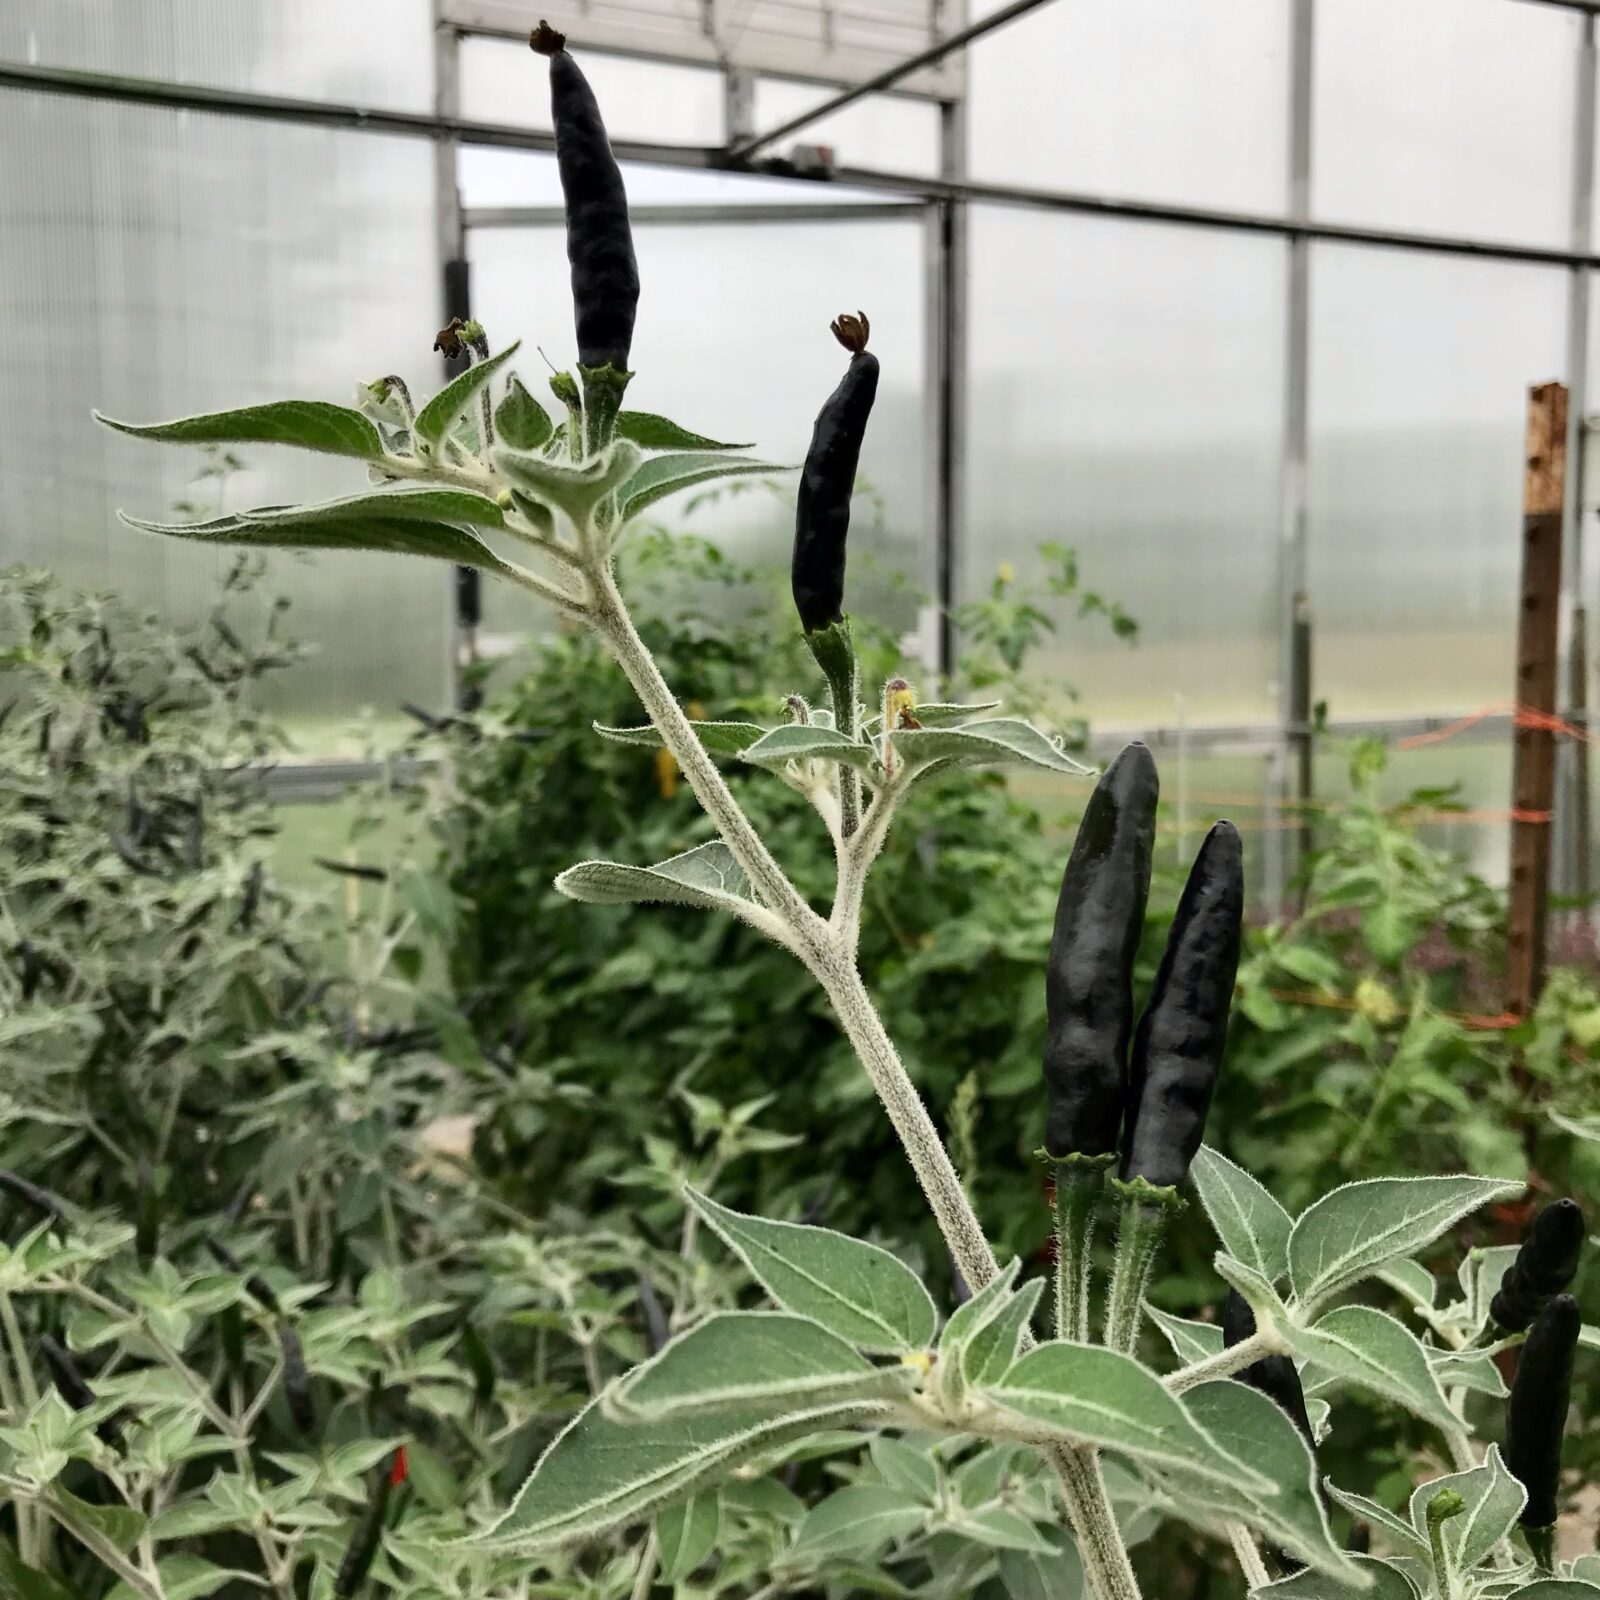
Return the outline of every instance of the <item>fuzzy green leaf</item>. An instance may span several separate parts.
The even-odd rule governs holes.
[[[1360,1522],[1366,1523],[1372,1531],[1393,1546],[1395,1553],[1424,1561],[1430,1560],[1429,1546],[1425,1538],[1419,1538],[1411,1524],[1379,1503],[1362,1495],[1341,1489],[1329,1480],[1325,1480],[1325,1488],[1333,1500]]]
[[[769,768],[779,767],[791,760],[816,759],[834,761],[860,769],[870,768],[877,758],[871,745],[853,740],[833,729],[813,724],[786,724],[770,730],[740,753],[745,761]]]
[[[598,860],[579,863],[560,874],[555,881],[557,891],[575,900],[593,904],[672,903],[739,912],[749,900],[748,881],[722,841],[712,841],[647,868]]]
[[[787,1400],[799,1409],[826,1403],[885,1397],[905,1391],[910,1377],[909,1369],[874,1367],[849,1344],[812,1319],[778,1311],[735,1311],[714,1314],[668,1343],[659,1353],[626,1375],[610,1392],[607,1408],[617,1417],[665,1418],[684,1412],[737,1408],[752,1401]]]
[[[911,714],[923,728],[959,727],[1000,707],[1001,701],[991,701],[966,704],[933,702],[919,703],[912,708]]]
[[[318,452],[375,461],[385,454],[375,423],[356,410],[326,402],[289,400],[151,424],[135,424],[117,421],[95,411],[95,419],[112,429],[135,437],[182,444],[237,443],[279,443]]]
[[[1093,770],[1070,757],[1053,740],[1027,722],[1010,718],[998,718],[968,724],[961,728],[939,728],[899,729],[891,734],[896,751],[909,764],[921,769],[935,762],[963,765],[982,765],[1018,762],[1076,776],[1092,776]]]
[[[1203,1206],[1227,1253],[1275,1283],[1288,1268],[1288,1243],[1293,1224],[1290,1215],[1252,1175],[1208,1146],[1202,1146],[1191,1168],[1191,1176]]]
[[[662,1581],[674,1584],[685,1578],[703,1563],[715,1549],[720,1532],[720,1501],[716,1492],[704,1492],[662,1512],[655,1523]]]
[[[501,443],[516,451],[534,451],[542,449],[553,437],[554,425],[547,411],[528,391],[513,372],[508,376],[505,394],[495,408],[493,415],[496,436]]]
[[[486,360],[477,362],[451,380],[427,402],[417,414],[413,431],[418,440],[435,447],[446,437],[468,407],[494,375],[515,353],[520,341]]]
[[[937,1374],[944,1403],[953,1410],[959,1407],[965,1395],[966,1385],[962,1369],[962,1358],[967,1344],[1002,1308],[1010,1294],[1021,1264],[1014,1257],[984,1288],[972,1295],[953,1312],[940,1335]]]
[[[724,478],[781,472],[788,469],[740,456],[696,451],[653,456],[643,460],[619,492],[621,521],[630,520],[670,494],[704,483]]]
[[[1432,1308],[1437,1297],[1438,1282],[1430,1271],[1419,1262],[1405,1257],[1399,1257],[1376,1268],[1372,1275],[1406,1298],[1415,1307]]]
[[[886,1485],[863,1484],[842,1488],[815,1505],[801,1524],[794,1546],[796,1553],[845,1552],[857,1555],[869,1554],[920,1529],[927,1516],[926,1508],[914,1497]]]
[[[1176,1489],[1179,1503],[1196,1499],[1248,1522],[1275,1543],[1318,1570],[1359,1585],[1362,1574],[1334,1541],[1319,1493],[1316,1461],[1294,1422],[1269,1397],[1238,1381],[1223,1380],[1203,1383],[1183,1396],[1192,1417],[1220,1446],[1265,1474],[1278,1488],[1274,1495],[1253,1495],[1214,1475],[1199,1477],[1181,1471],[1164,1474]]]
[[[630,477],[641,456],[636,446],[627,441],[616,441],[603,453],[576,464],[554,460],[536,452],[520,451],[498,444],[492,453],[495,466],[515,488],[545,505],[559,510],[579,524],[584,523],[602,502]]]
[[[1447,1475],[1416,1487],[1410,1501],[1410,1517],[1420,1542],[1427,1542],[1427,1503],[1438,1493],[1449,1489],[1462,1495],[1465,1511],[1441,1524],[1445,1546],[1458,1570],[1469,1570],[1489,1555],[1494,1546],[1514,1527],[1527,1501],[1526,1488],[1508,1472],[1497,1446],[1491,1445],[1482,1465],[1469,1470]]]
[[[962,1375],[969,1388],[977,1388],[1001,1381],[1018,1357],[1020,1347],[1044,1287],[1043,1278],[1035,1278],[1011,1295],[993,1316],[987,1319],[965,1342],[961,1352]]]
[[[1048,1555],[1030,1551],[1000,1551],[997,1561],[1000,1580],[1010,1600],[1070,1600],[1085,1593],[1082,1565],[1074,1545],[1060,1531],[1050,1530],[1046,1536],[1052,1550]]]
[[[1361,1305],[1346,1305],[1328,1313],[1309,1329],[1286,1325],[1280,1329],[1298,1358],[1315,1363],[1339,1380],[1396,1402],[1420,1417],[1447,1431],[1458,1426],[1420,1343],[1401,1323],[1386,1313]]]
[[[1401,1569],[1377,1557],[1356,1556],[1353,1562],[1370,1584],[1364,1587],[1341,1581],[1329,1575],[1309,1568],[1292,1576],[1250,1591],[1250,1600],[1337,1600],[1421,1600],[1416,1587]]]
[[[905,1354],[926,1350],[932,1343],[937,1321],[935,1306],[921,1282],[910,1269],[881,1247],[815,1226],[769,1220],[733,1212],[690,1189],[688,1199],[773,1298],[790,1311],[811,1318],[857,1348],[874,1353]]]
[[[1428,1349],[1429,1363],[1442,1388],[1463,1387],[1497,1398],[1505,1398],[1509,1392],[1492,1354],[1484,1349],[1461,1351]]]
[[[754,723],[731,721],[695,721],[692,725],[697,738],[704,748],[713,754],[739,755],[770,731]],[[648,748],[660,748],[663,742],[659,732],[653,725],[637,727],[616,727],[593,723],[594,731],[606,740]]]
[[[1400,1256],[1412,1255],[1482,1206],[1521,1194],[1523,1184],[1468,1175],[1427,1178],[1381,1178],[1341,1186],[1313,1204],[1296,1220],[1289,1242],[1289,1273],[1295,1296],[1303,1306],[1310,1306],[1372,1274],[1377,1267]]]
[[[615,431],[618,436],[629,439],[647,451],[731,451],[747,449],[750,445],[724,443],[696,434],[661,416],[646,412],[624,410],[619,412],[615,420]]]
[[[1021,1433],[1032,1437],[1031,1424],[1040,1426],[1038,1437],[1112,1449],[1138,1460],[1218,1475],[1230,1482],[1251,1485],[1256,1493],[1271,1494],[1272,1482],[1232,1456],[1202,1430],[1184,1404],[1133,1358],[1103,1347],[1055,1341],[1039,1345],[1016,1361],[1000,1381],[985,1388],[982,1396],[1022,1425]]]
[[[1223,1329],[1216,1324],[1180,1318],[1147,1304],[1144,1311],[1167,1340],[1182,1365],[1192,1365],[1220,1353],[1224,1347]]]

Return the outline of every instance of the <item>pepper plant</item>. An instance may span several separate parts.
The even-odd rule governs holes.
[[[1553,1466],[1578,1326],[1559,1294],[1539,1312],[1517,1380],[1542,1429],[1514,1428],[1510,1461],[1472,1446],[1466,1396],[1500,1383],[1492,1357],[1520,1336],[1490,1329],[1483,1258],[1473,1257],[1462,1300],[1439,1310],[1413,1259],[1458,1222],[1521,1186],[1471,1175],[1372,1180],[1337,1188],[1292,1217],[1249,1175],[1201,1146],[1237,969],[1243,894],[1239,836],[1219,823],[1197,856],[1143,1020],[1132,1030],[1130,973],[1148,878],[1156,777],[1147,752],[1131,748],[1106,776],[1067,871],[1051,960],[1047,1152],[1059,1194],[1053,1338],[1039,1342],[1033,1324],[1043,1285],[998,1258],[858,972],[855,957],[868,875],[902,805],[973,766],[1018,762],[1076,778],[1086,771],[1045,731],[982,706],[922,702],[898,675],[865,703],[843,597],[851,488],[879,374],[865,315],[842,316],[833,329],[852,359],[819,418],[800,481],[792,587],[826,703],[792,693],[780,724],[689,719],[639,635],[615,576],[617,547],[643,512],[674,490],[772,468],[657,416],[623,409],[638,282],[621,180],[592,93],[557,32],[541,24],[532,46],[549,61],[579,345],[578,371],[551,380],[564,415],[554,422],[475,324],[451,324],[439,342],[474,359],[420,408],[398,377],[365,386],[355,409],[297,400],[153,425],[112,424],[140,437],[191,443],[281,442],[365,462],[370,489],[330,504],[265,508],[191,525],[133,525],[206,542],[401,552],[474,566],[540,596],[610,649],[649,720],[596,735],[669,750],[718,837],[653,865],[586,860],[556,880],[571,898],[601,903],[664,901],[737,918],[791,955],[823,990],[891,1121],[969,1294],[945,1319],[915,1272],[884,1248],[812,1225],[739,1214],[688,1188],[688,1222],[717,1234],[775,1304],[705,1315],[601,1390],[544,1453],[501,1516],[458,1537],[394,1549],[436,1592],[498,1592],[526,1582],[541,1557],[648,1524],[633,1593],[648,1593],[659,1552],[703,1543],[705,1497],[741,1465],[839,1431],[967,1440],[1033,1452],[1048,1466],[1072,1542],[1014,1533],[1027,1562],[1001,1579],[1014,1594],[1069,1592],[1081,1576],[1096,1600],[1132,1600],[1140,1592],[1106,1469],[1142,1511],[1183,1520],[1230,1542],[1251,1591],[1286,1596],[1580,1596],[1600,1591],[1578,1568],[1552,1575]],[[1419,1486],[1407,1517],[1318,1480],[1309,1404],[1343,1386],[1371,1392],[1432,1424],[1454,1470]],[[1163,1321],[1181,1364],[1162,1376],[1134,1355],[1164,1228],[1190,1178],[1219,1237],[1216,1274],[1240,1298],[1224,1327]],[[719,760],[766,769],[809,801],[834,846],[837,882],[826,913],[801,894],[728,789]],[[927,1513],[914,1491],[891,1485],[834,1501],[837,1536],[886,1544],[922,1529]],[[1332,1540],[1325,1496],[1353,1504],[1388,1554],[1354,1557]],[[1094,1234],[1108,1199],[1120,1222],[1103,1317],[1095,1314]],[[1422,1335],[1352,1294],[1376,1282],[1400,1283],[1422,1320]],[[1520,1515],[1536,1522],[1521,1546],[1510,1537]]]

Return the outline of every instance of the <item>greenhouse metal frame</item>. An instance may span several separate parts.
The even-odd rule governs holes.
[[[1564,382],[1571,389],[1563,549],[1561,715],[1581,728],[1588,724],[1585,652],[1572,646],[1583,624],[1584,444],[1590,430],[1584,409],[1590,329],[1590,272],[1600,267],[1590,239],[1595,174],[1596,20],[1600,0],[1497,0],[1508,6],[1552,7],[1579,14],[1568,245],[1564,248],[1319,221],[1310,214],[1315,0],[1291,0],[1287,74],[1289,194],[1282,215],[1162,203],[1073,191],[974,181],[967,176],[965,100],[904,87],[913,75],[1047,2],[1016,0],[981,19],[937,36],[928,48],[852,83],[828,80],[837,93],[801,114],[764,130],[751,125],[751,73],[723,66],[726,142],[716,147],[614,140],[623,161],[785,178],[795,186],[795,201],[634,206],[634,223],[815,224],[871,218],[921,219],[927,292],[925,421],[933,566],[940,613],[937,665],[947,668],[956,652],[949,611],[956,600],[964,507],[968,208],[973,202],[1279,237],[1287,242],[1285,387],[1279,461],[1276,718],[1230,726],[1118,728],[1159,746],[1182,742],[1189,751],[1266,756],[1270,789],[1284,805],[1310,799],[1310,752],[1313,743],[1312,600],[1307,574],[1307,502],[1310,246],[1317,242],[1564,268],[1567,276]],[[432,115],[0,61],[0,88],[424,140],[435,143],[438,269],[444,315],[470,313],[465,244],[472,229],[561,226],[559,207],[463,207],[457,183],[457,151],[477,146],[549,153],[555,144],[550,132],[461,116],[458,61],[464,38],[510,36],[505,28],[471,22],[458,0],[434,0],[434,107]],[[766,151],[859,99],[884,92],[913,93],[938,105],[938,177],[926,178],[851,166],[769,160]],[[285,771],[280,778],[286,798],[326,794],[360,772],[357,763],[327,763]],[[1279,904],[1294,866],[1299,831],[1284,827],[1267,835],[1265,900]],[[1400,736],[1436,731],[1444,718],[1337,719],[1329,731]],[[477,574],[456,577],[457,669],[473,650]],[[1587,788],[1583,744],[1564,749],[1557,814],[1571,815]],[[1587,879],[1580,829],[1558,833],[1556,888],[1574,889]],[[831,201],[830,184],[879,195],[873,203]],[[657,63],[671,56],[597,46]],[[1477,733],[1505,737],[1503,715]]]

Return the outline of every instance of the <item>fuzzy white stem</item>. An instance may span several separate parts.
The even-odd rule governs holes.
[[[1163,1381],[1170,1393],[1179,1394],[1204,1382],[1227,1377],[1266,1356],[1282,1353],[1282,1344],[1268,1333],[1259,1331],[1236,1344],[1167,1376]]]
[[[1230,1539],[1246,1583],[1247,1592],[1253,1592],[1268,1585],[1271,1579],[1253,1536],[1246,1527],[1238,1523],[1231,1523],[1228,1530]]]

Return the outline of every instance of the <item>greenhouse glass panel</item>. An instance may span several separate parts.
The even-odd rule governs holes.
[[[1125,605],[1141,626],[1136,645],[1118,641],[1098,619],[1075,620],[1075,604],[1055,608],[1059,628],[1038,663],[1055,681],[1077,687],[1093,726],[1255,721],[1273,714],[1277,633],[1274,617],[1283,371],[1285,248],[1281,242],[1153,225],[978,207],[973,217],[968,496],[961,557],[963,598],[985,593],[1005,562],[1026,582],[1040,573],[1040,544],[1055,540],[1077,549],[1083,584]]]
[[[723,79],[715,71],[584,50],[583,70],[605,112],[607,129],[614,139],[697,145],[721,144],[723,133]],[[469,119],[516,124],[548,130],[551,125],[547,64],[531,52],[526,42],[467,37],[461,40],[459,63],[461,114]]]
[[[927,101],[875,94],[810,124],[771,148],[780,154],[795,143],[831,146],[836,164],[930,177],[939,175],[939,110]],[[757,80],[754,102],[754,127],[757,132],[779,125],[834,96],[835,90],[789,81],[764,78]]]
[[[1153,200],[1282,213],[1287,185],[1289,5],[1283,0],[1212,0],[1202,5],[1173,4],[1171,0],[1123,0],[1117,5],[1048,5],[978,41],[969,51],[971,171],[982,180]]]
[[[431,110],[433,87],[431,0],[187,0],[6,0],[0,7],[0,58],[25,64],[103,72],[219,88],[415,111]]]
[[[804,456],[816,412],[844,372],[847,359],[827,329],[831,319],[870,291],[873,346],[882,364],[881,386],[860,462],[862,487],[851,532],[851,610],[908,633],[917,623],[918,594],[931,590],[933,561],[924,509],[923,231],[917,223],[893,221],[645,226],[635,231],[642,290],[629,405],[657,412],[718,440],[753,443],[762,460],[795,464]],[[547,393],[535,344],[561,367],[574,361],[567,260],[559,228],[474,230],[471,240],[473,306],[498,343],[523,336],[522,375],[541,397]],[[660,525],[712,539],[739,562],[786,573],[792,542],[794,478],[786,473],[721,495],[685,494],[659,503]],[[523,596],[486,584],[486,631],[509,634],[549,625],[550,612]]]
[[[1492,0],[1343,0],[1316,8],[1312,193],[1314,213],[1327,220],[1565,246],[1568,238],[1575,91],[1581,18],[1559,8]]]
[[[1469,710],[1510,700],[1520,544],[1523,434],[1529,385],[1561,376],[1564,351],[1565,277],[1559,270],[1318,245],[1312,257],[1310,385],[1310,560],[1316,696],[1327,700],[1333,718]]]
[[[432,156],[427,144],[12,92],[0,97],[0,232],[0,310],[9,332],[0,352],[0,561],[46,566],[72,582],[113,589],[180,622],[202,618],[233,555],[131,532],[114,521],[117,506],[159,518],[187,499],[198,513],[332,496],[364,487],[359,465],[261,446],[238,449],[243,466],[218,483],[194,484],[202,452],[124,439],[93,424],[89,409],[145,421],[294,396],[346,401],[357,380],[399,370],[423,386],[437,378]],[[278,705],[297,720],[306,748],[327,751],[341,722],[365,704],[390,713],[402,698],[437,705],[448,697],[448,568],[379,557],[282,555],[274,558],[259,597],[290,596],[289,632],[314,647],[318,658],[277,680]]]

